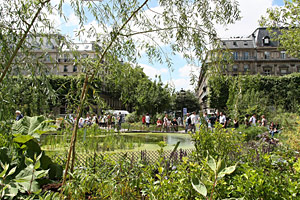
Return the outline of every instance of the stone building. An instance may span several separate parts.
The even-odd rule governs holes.
[[[300,59],[291,57],[287,55],[285,51],[279,49],[279,42],[272,39],[272,36],[266,28],[257,28],[251,35],[245,38],[242,37],[238,37],[226,39],[221,39],[221,45],[225,51],[225,49],[229,50],[232,54],[232,59],[233,61],[231,65],[225,66],[222,67],[222,73],[226,75],[234,76],[246,74],[252,74],[271,75],[280,76],[285,75],[296,72],[300,72]],[[209,113],[214,112],[214,110],[209,108],[208,102],[208,93],[209,89],[207,85],[209,65],[209,60],[206,64],[207,68],[203,67],[200,73],[199,78],[199,82],[197,90],[201,108],[203,111],[207,111]],[[280,29],[276,30],[280,35]]]
[[[60,35],[54,34],[46,36],[28,37],[25,43],[27,49],[29,49],[29,52],[27,56],[22,56],[22,52],[15,61],[15,66],[12,71],[12,75],[17,75],[15,74],[21,73],[25,75],[31,75],[31,72],[21,66],[30,65],[34,66],[38,65],[41,67],[36,67],[37,72],[35,73],[39,74],[43,73],[48,75],[50,74],[62,76],[76,76],[86,70],[85,62],[81,61],[86,58],[90,58],[94,61],[96,61],[98,57],[95,49],[100,47],[94,42],[86,43],[74,43],[68,46],[64,44],[65,38]],[[107,86],[106,87],[104,83],[101,89],[101,97],[111,109],[118,110],[123,109],[123,105],[119,99],[113,98]],[[104,67],[97,75],[103,78],[105,83],[106,78],[105,76],[110,73],[108,69]],[[58,108],[53,108],[56,114],[64,114],[66,110],[65,106],[62,106]],[[22,67],[15,67],[20,66]]]

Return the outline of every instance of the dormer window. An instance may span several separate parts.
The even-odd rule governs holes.
[[[269,45],[270,43],[270,37],[269,36],[265,36],[263,39],[263,44],[265,45]]]

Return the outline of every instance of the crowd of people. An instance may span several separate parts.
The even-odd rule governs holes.
[[[164,119],[158,118],[156,122],[156,131],[169,132],[177,132],[179,126],[183,126],[186,134],[189,130],[194,134],[198,125],[204,125],[212,130],[217,122],[221,124],[223,128],[231,127],[235,128],[239,128],[240,121],[235,118],[231,124],[232,120],[226,116],[223,112],[219,112],[209,115],[205,113],[201,116],[197,116],[195,111],[191,113],[187,113],[183,119],[180,117],[170,117],[166,113],[163,118]],[[121,130],[122,124],[125,120],[123,116],[120,111],[117,115],[115,115],[108,113],[99,116],[92,114],[87,113],[85,119],[84,117],[80,117],[78,126],[81,128],[95,124],[96,124],[100,127],[110,129],[116,129]],[[262,115],[259,120],[255,112],[251,117],[247,114],[244,118],[244,122],[245,127],[255,126],[259,126],[268,128],[269,132],[273,138],[276,133],[280,133],[283,128],[276,122],[271,122],[268,125],[268,121],[265,116],[266,115]],[[145,113],[147,114],[142,116],[142,125],[149,128],[151,123],[151,119],[149,113]],[[72,124],[74,123],[76,119],[72,114],[65,115],[65,119]],[[15,113],[16,113],[16,121],[18,121],[24,117],[18,109]]]
[[[113,129],[118,128],[116,129],[121,130],[122,126],[122,124],[124,121],[124,116],[123,116],[120,111],[117,115],[115,115],[108,113],[103,114],[98,116],[94,114],[90,115],[91,114],[87,113],[85,118],[83,117],[82,116],[79,120],[78,127],[81,128],[92,125],[97,124],[99,127],[109,129]],[[72,114],[69,114],[65,116],[65,120],[73,124],[76,120],[76,118],[74,118]]]

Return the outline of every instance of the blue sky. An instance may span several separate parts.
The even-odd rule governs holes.
[[[283,0],[238,0],[240,4],[240,8],[242,17],[243,17],[241,21],[236,22],[234,25],[230,25],[226,27],[222,26],[218,26],[217,30],[219,37],[224,38],[238,36],[247,36],[251,34],[258,26],[258,21],[262,15],[266,14],[266,9],[275,6],[280,6],[284,5]],[[180,88],[189,89],[194,88],[190,84],[190,73],[193,72],[196,76],[199,72],[199,66],[194,66],[190,65],[183,59],[181,55],[176,54],[176,55],[171,56],[173,63],[172,70],[168,68],[166,64],[155,63],[151,64],[145,57],[138,59],[138,63],[144,68],[144,72],[151,78],[154,79],[155,75],[161,75],[163,82],[168,83],[174,86],[176,90],[180,90]],[[58,26],[62,33],[71,36],[69,37],[74,37],[74,31],[78,26],[78,20],[72,12],[69,6],[64,6],[64,12],[67,17],[68,15],[69,21],[64,23],[60,18],[60,24]],[[151,0],[149,6],[151,8],[159,6],[155,0]],[[88,23],[92,23],[94,19],[90,16],[88,16]],[[165,50],[168,51],[168,48]]]

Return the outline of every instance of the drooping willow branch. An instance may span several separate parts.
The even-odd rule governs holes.
[[[78,128],[79,118],[81,117],[84,103],[85,100],[89,82],[92,82],[96,73],[97,70],[93,70],[91,77],[89,79],[89,74],[86,74],[86,76],[81,95],[80,103],[77,109],[76,122],[75,120],[74,128],[72,134],[72,136],[71,143],[65,168],[65,171],[62,185],[64,186],[67,177],[68,171],[70,164],[71,156],[72,154],[71,170],[73,170],[75,159],[75,146]],[[102,53],[98,61],[97,62],[95,69],[97,69],[102,65],[104,58],[106,54],[120,34],[120,33],[134,16],[146,5],[149,0],[145,0],[143,4],[134,11],[133,11],[131,15],[123,24],[118,30],[118,31],[114,33],[112,38],[110,42]]]
[[[210,33],[202,29],[201,29],[194,27],[180,27],[177,26],[173,27],[169,27],[156,29],[152,30],[152,29],[144,31],[136,32],[128,34],[124,34],[120,33],[119,35],[126,37],[130,37],[136,35],[149,33],[156,32],[164,31],[169,30],[177,29],[182,28],[187,29],[191,29],[195,30],[200,31],[209,35]]]
[[[27,28],[24,34],[21,39],[16,46],[16,47],[12,54],[10,58],[6,63],[5,69],[3,71],[0,78],[0,83],[2,82],[8,71],[11,66],[11,65],[19,50],[23,44],[30,30],[33,26],[36,20],[39,16],[41,11],[46,3],[50,2],[50,0],[45,0],[47,1],[42,2],[40,7],[37,11],[30,24],[28,24]]]

